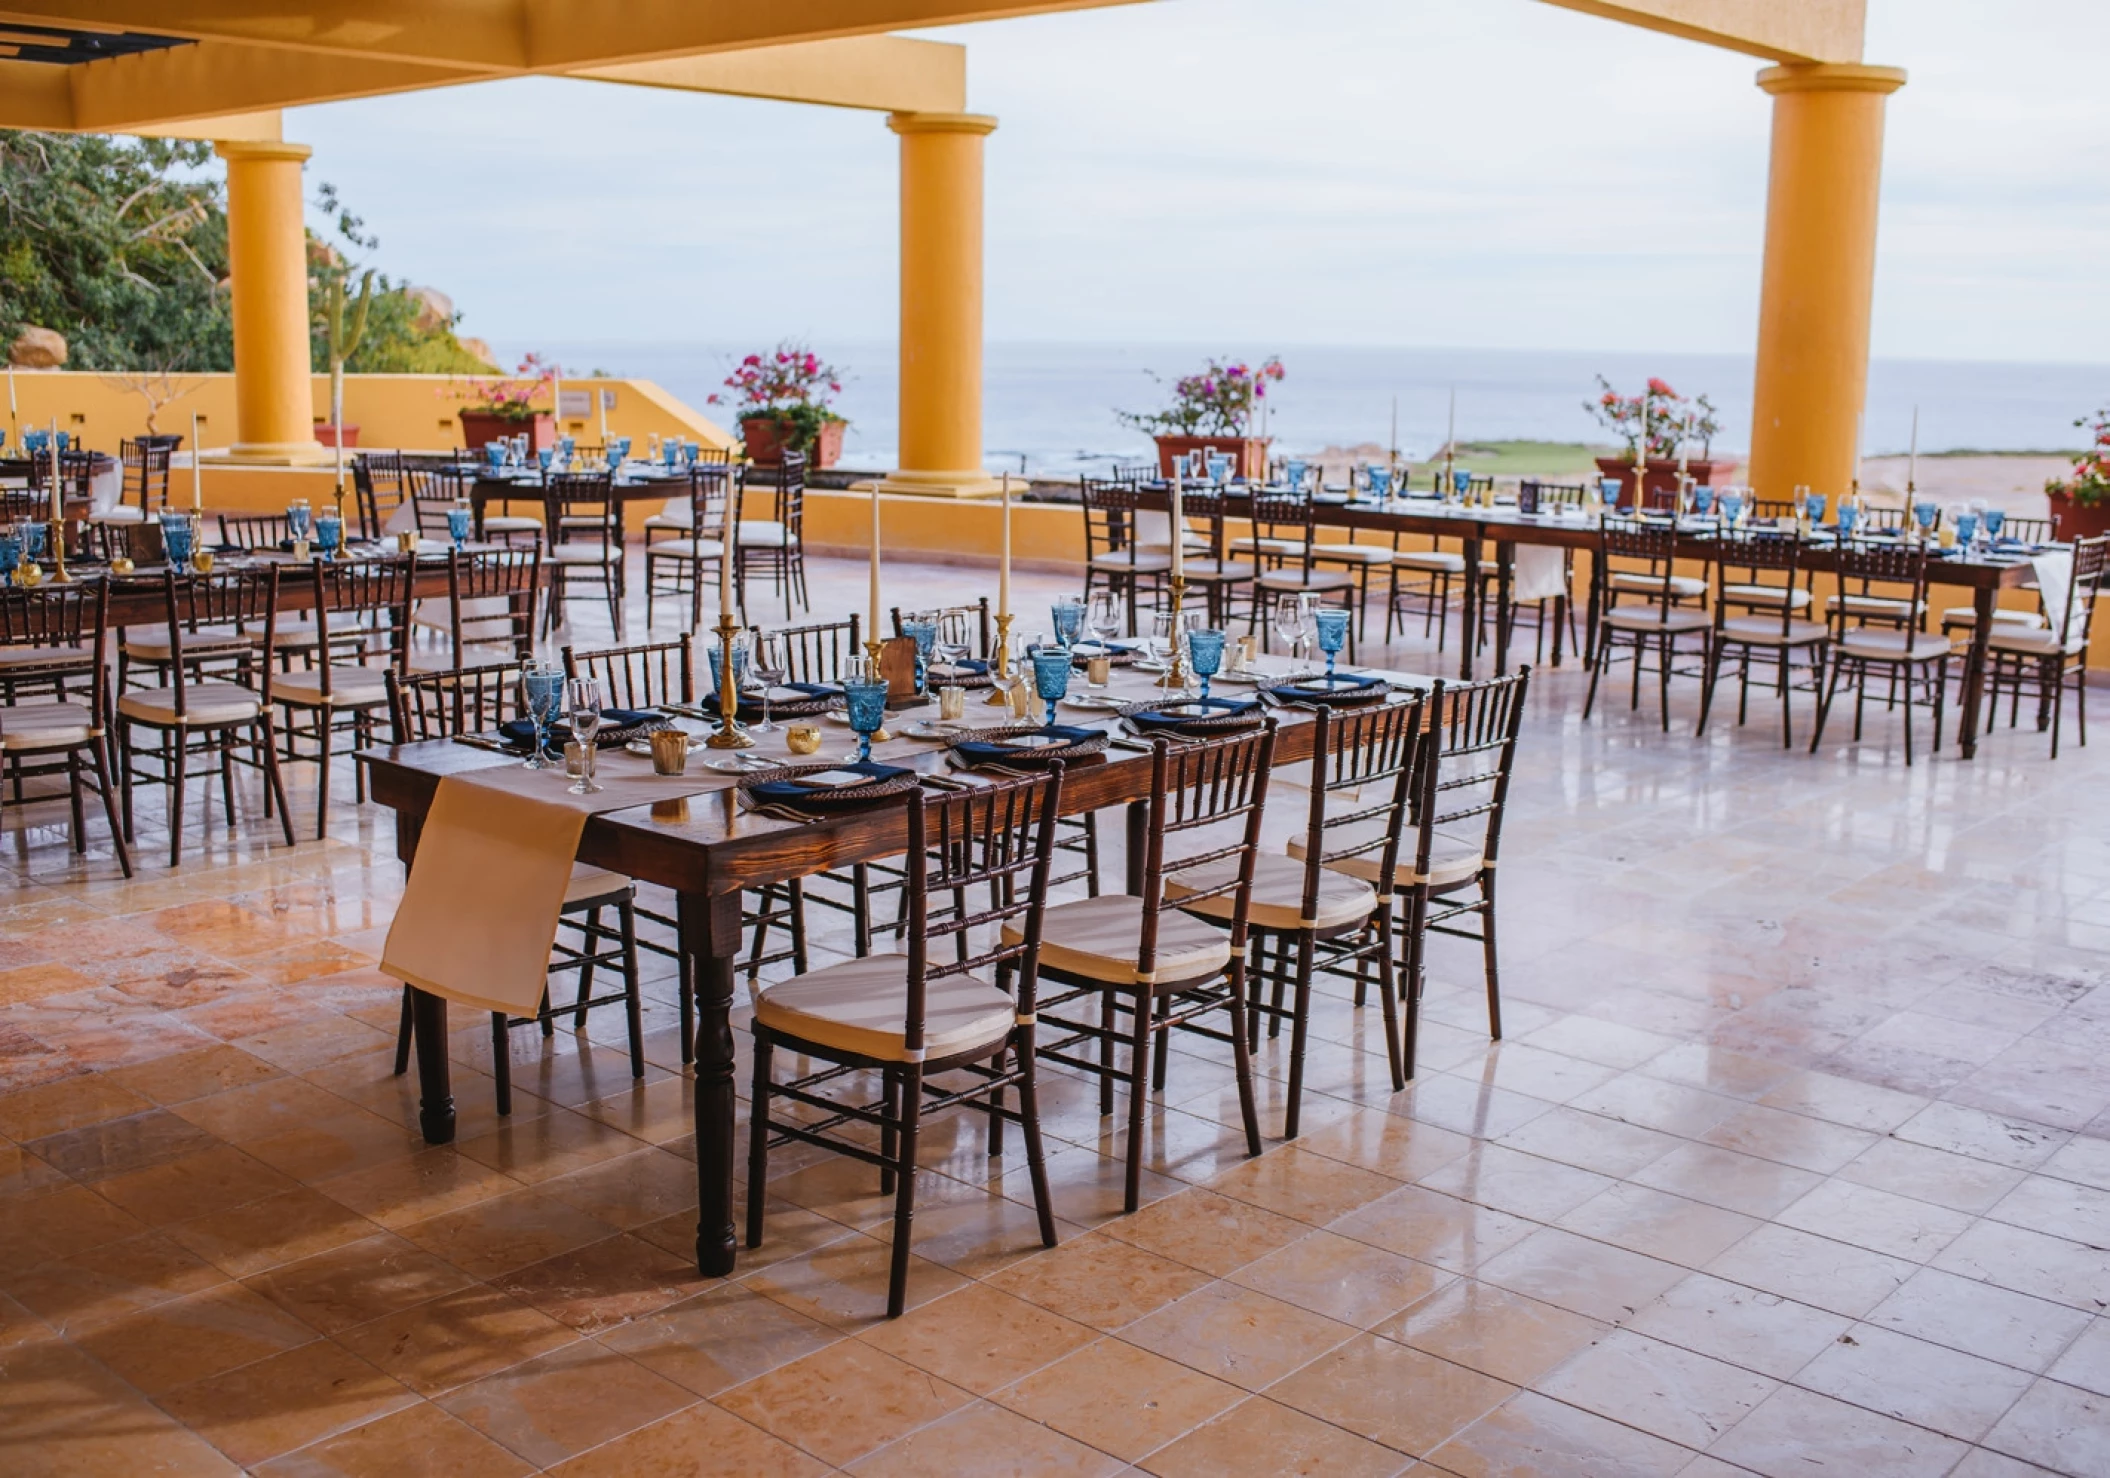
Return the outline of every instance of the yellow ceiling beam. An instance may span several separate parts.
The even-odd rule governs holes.
[[[72,92],[72,130],[86,132],[125,132],[213,117],[425,89],[481,79],[488,74],[479,71],[228,43],[203,43],[117,57],[51,70],[65,75]]]
[[[883,35],[835,39],[581,70],[569,75],[604,82],[891,112],[962,112],[966,106],[966,49],[958,45]]]
[[[0,128],[62,131],[71,128],[72,100],[64,68],[45,64],[0,59]]]
[[[282,114],[277,109],[196,119],[187,122],[140,126],[129,131],[139,136],[188,139],[221,142],[283,142]]]
[[[1545,0],[1554,5],[1782,63],[1858,62],[1863,58],[1866,0]]]

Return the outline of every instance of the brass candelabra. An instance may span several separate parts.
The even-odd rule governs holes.
[[[986,701],[989,706],[1010,706],[1010,693],[1003,680],[1009,675],[1009,636],[1014,617],[1007,611],[995,615],[995,643],[990,658],[991,692]]]
[[[719,679],[720,727],[704,741],[709,749],[732,750],[750,747],[756,742],[737,719],[738,682],[733,643],[738,631],[737,623],[731,613],[723,613],[717,627],[720,644]]]
[[[1169,577],[1170,597],[1169,607],[1172,617],[1169,650],[1166,669],[1158,685],[1163,689],[1184,691],[1186,686],[1185,661],[1180,642],[1180,619],[1184,609],[1186,581],[1182,573],[1174,573]]]
[[[881,659],[885,644],[875,636],[867,638],[865,645],[867,657],[875,680],[882,676]],[[883,726],[872,734],[871,738],[873,743],[885,742],[893,736]]]

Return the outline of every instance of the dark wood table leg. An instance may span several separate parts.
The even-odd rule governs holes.
[[[1515,544],[1511,541],[1503,540],[1496,543],[1497,577],[1496,624],[1496,676],[1508,672],[1513,608],[1512,594]]]
[[[1997,591],[1992,586],[1981,586],[1974,591],[1974,624],[1965,662],[1959,706],[1959,746],[1962,757],[1967,760],[1975,757],[1989,648],[1989,640]]]
[[[704,1276],[728,1276],[734,1272],[737,1245],[733,1214],[734,1138],[736,1111],[734,1035],[730,1020],[740,933],[739,894],[708,895],[683,892],[677,896],[683,950],[692,958],[697,1013],[694,1104],[698,1199],[697,1266]]]
[[[451,1089],[446,998],[413,987],[410,991],[413,1033],[420,1092],[419,1118],[422,1135],[428,1144],[449,1144],[456,1136],[456,1111]]]
[[[1460,674],[1462,680],[1471,681],[1474,675],[1474,658],[1480,635],[1482,594],[1479,567],[1482,554],[1482,542],[1477,536],[1464,540],[1464,590]]]

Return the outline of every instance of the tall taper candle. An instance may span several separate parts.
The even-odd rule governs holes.
[[[722,516],[721,540],[722,544],[721,588],[720,612],[722,617],[731,618],[735,613],[734,593],[736,586],[736,560],[738,527],[730,515],[731,500],[728,495],[726,515]]]
[[[1183,579],[1183,560],[1185,529],[1183,511],[1183,495],[1181,473],[1176,463],[1172,479],[1171,498],[1170,557],[1171,561],[1170,576],[1175,581]]]
[[[879,485],[876,480],[873,485],[871,507],[869,598],[867,641],[873,643],[884,641],[879,626],[881,603],[881,510]]]
[[[1002,517],[1001,556],[998,599],[998,616],[1008,616],[1010,612],[1010,590],[1012,547],[1012,511],[1008,471],[1002,475]]]
[[[194,411],[191,417],[192,504],[194,510],[202,509],[202,450],[199,443],[199,417]]]
[[[52,536],[55,540],[62,539],[64,530],[63,491],[61,480],[61,458],[57,437],[57,424],[55,418],[51,421],[49,437],[51,482],[51,514]]]
[[[1914,405],[1910,446],[1908,457],[1908,493],[1916,490],[1917,435],[1919,415],[1919,408]]]

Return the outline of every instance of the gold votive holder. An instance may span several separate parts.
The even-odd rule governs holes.
[[[1111,660],[1109,656],[1102,655],[1089,658],[1086,665],[1086,679],[1089,686],[1102,689],[1110,684]]]
[[[585,746],[577,740],[567,741],[564,750],[565,773],[569,777],[575,779],[581,778],[586,772],[587,760],[587,751]]]
[[[955,685],[940,687],[938,694],[940,717],[945,720],[959,720],[965,717],[966,689]]]
[[[654,731],[650,736],[651,757],[655,774],[663,776],[680,776],[686,771],[689,748],[689,734],[680,728],[667,728]]]
[[[822,732],[818,727],[810,725],[792,725],[785,730],[786,745],[794,755],[808,756],[818,753],[822,745]]]
[[[16,574],[18,584],[25,588],[32,588],[41,584],[44,575],[40,566],[33,562],[25,562],[18,567]]]
[[[135,567],[134,561],[128,556],[119,555],[110,559],[109,568],[112,574],[118,576],[128,576],[134,573]]]
[[[419,535],[417,530],[399,530],[395,536],[398,550],[402,553],[414,553],[418,547]]]
[[[194,552],[191,561],[194,571],[199,574],[210,574],[213,568],[215,559],[214,551],[199,549]]]
[[[307,562],[310,556],[310,542],[304,539],[297,539],[292,542],[291,555],[294,561],[303,563]]]

